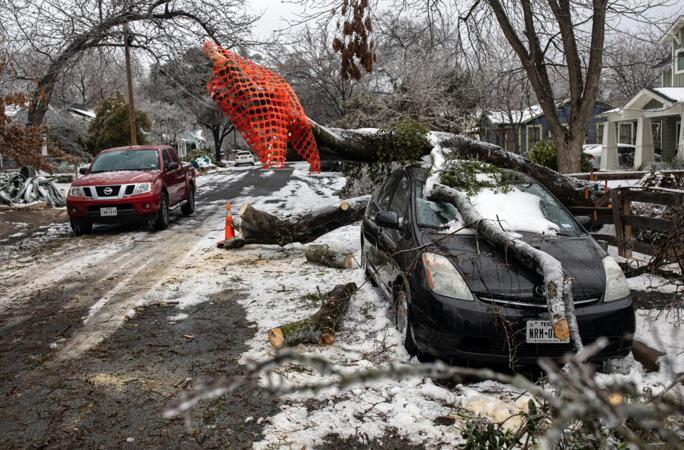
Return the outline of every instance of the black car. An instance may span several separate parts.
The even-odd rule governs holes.
[[[559,357],[572,350],[571,343],[558,341],[551,330],[541,275],[511,261],[510,256],[476,235],[459,231],[459,215],[453,205],[429,201],[423,196],[427,171],[416,166],[394,171],[371,198],[364,217],[361,232],[362,260],[367,276],[383,293],[390,302],[397,328],[403,333],[406,348],[410,354],[464,363],[523,365],[533,364],[541,357]],[[529,244],[556,257],[572,278],[576,312],[581,335],[585,345],[604,335],[610,344],[594,359],[601,360],[626,356],[631,351],[631,336],[635,329],[635,316],[629,289],[621,269],[586,231],[579,221],[555,197],[536,181],[518,172],[504,171],[512,192],[530,194],[539,199],[538,208],[547,220],[558,226],[558,232],[543,235],[522,231],[518,233]]]

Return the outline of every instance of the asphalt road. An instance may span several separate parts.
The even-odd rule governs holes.
[[[250,390],[229,400],[209,401],[193,412],[195,421],[161,419],[161,412],[189,383],[242,372],[236,362],[254,331],[245,320],[243,308],[236,302],[243,293],[228,289],[214,295],[211,301],[192,307],[188,319],[172,325],[167,318],[178,313],[173,304],[153,304],[135,309],[146,294],[163,288],[173,269],[205,235],[222,227],[226,200],[234,200],[246,191],[250,197],[270,195],[286,185],[293,170],[289,168],[270,173],[247,168],[242,176],[211,174],[211,184],[199,185],[196,214],[184,218],[177,209],[169,229],[155,233],[133,226],[96,227],[93,235],[76,237],[64,230],[54,237],[28,238],[0,250],[0,395],[3,399],[0,414],[1,448],[29,447],[248,447],[258,438],[261,426],[254,421],[245,424],[244,417],[269,417],[277,407],[268,399],[256,398]]]

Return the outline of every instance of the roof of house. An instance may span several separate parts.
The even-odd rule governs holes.
[[[675,103],[684,102],[684,87],[659,87],[655,88],[651,88],[648,90],[654,91],[658,94],[663,97],[670,102]]]
[[[538,103],[523,110],[503,111],[485,111],[484,113],[490,123],[499,125],[506,124],[522,124],[542,116],[544,115],[542,108]],[[557,107],[564,105],[570,101],[566,99],[557,104]],[[601,104],[607,107],[610,105],[597,99],[596,104]]]
[[[679,31],[684,25],[684,15],[680,15],[670,26],[659,40],[659,43],[664,43],[668,42],[673,39],[676,39],[676,36]]]

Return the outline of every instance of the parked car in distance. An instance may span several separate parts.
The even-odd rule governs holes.
[[[117,223],[135,221],[146,222],[158,229],[165,229],[169,223],[169,210],[179,204],[183,214],[188,215],[193,213],[195,205],[195,172],[193,167],[180,162],[174,149],[167,146],[131,146],[108,149],[99,153],[89,167],[78,169],[83,176],[72,182],[67,198],[67,209],[74,234],[84,234],[92,232],[93,223]]]
[[[247,151],[237,151],[235,158],[235,166],[244,165],[256,165],[256,160],[251,152]]]
[[[405,346],[410,354],[464,363],[526,365],[535,363],[539,357],[560,357],[573,349],[570,342],[557,340],[551,331],[542,278],[536,271],[511,261],[511,255],[493,246],[464,226],[454,205],[426,200],[423,192],[427,172],[424,168],[410,167],[394,172],[372,196],[363,219],[361,231],[362,263],[367,276],[380,290],[389,302],[396,326],[403,334]],[[572,289],[581,336],[585,345],[604,335],[610,343],[595,359],[600,360],[625,356],[631,351],[631,335],[635,329],[635,317],[629,288],[620,267],[585,230],[589,217],[573,217],[563,205],[539,183],[517,171],[503,171],[511,191],[497,193],[487,188],[470,197],[482,216],[495,220],[508,231],[516,233],[529,244],[557,258],[574,281]]]
[[[625,144],[617,144],[618,150],[618,167],[621,169],[633,169],[634,165],[635,149],[635,145]],[[583,146],[583,152],[595,170],[599,170],[600,168],[603,146],[600,144],[588,144]],[[661,157],[657,152],[655,156],[655,161],[660,161]]]

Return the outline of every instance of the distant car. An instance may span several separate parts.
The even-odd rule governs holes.
[[[235,166],[244,165],[256,165],[256,160],[250,151],[237,151],[235,158]]]
[[[634,145],[626,144],[617,144],[618,152],[618,167],[621,169],[631,169],[634,167],[635,147]],[[595,170],[599,170],[600,168],[603,146],[600,144],[588,144],[583,146],[583,152]],[[657,152],[654,156],[656,161],[661,161],[661,156]]]
[[[195,205],[195,172],[191,165],[183,165],[179,160],[173,148],[165,146],[132,146],[108,149],[99,153],[89,167],[78,169],[83,176],[72,182],[67,198],[67,207],[72,229],[76,235],[90,233],[94,223],[115,223],[135,221],[144,221],[159,229],[165,229],[169,223],[169,209],[175,205],[179,205],[183,214],[188,215],[193,213]]]
[[[452,204],[428,201],[423,193],[427,170],[415,167],[396,170],[372,196],[363,219],[361,233],[362,262],[366,275],[380,290],[389,302],[395,324],[403,336],[406,349],[410,354],[468,363],[517,364],[524,365],[533,364],[541,357],[559,357],[572,350],[571,344],[555,338],[551,329],[541,276],[533,270],[510,261],[511,256],[471,232],[455,232],[464,225]],[[518,172],[504,171],[512,190],[506,193],[480,192],[473,200],[482,215],[521,235],[523,240],[557,258],[572,278],[575,309],[583,342],[588,345],[602,335],[608,338],[610,344],[594,359],[599,360],[626,356],[631,350],[631,336],[635,329],[635,316],[629,287],[619,266],[584,229],[589,217],[576,218],[538,182]],[[545,236],[533,231],[540,223],[555,231]]]

